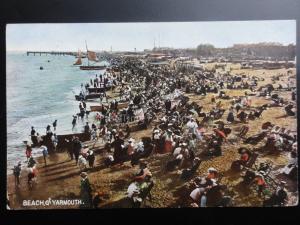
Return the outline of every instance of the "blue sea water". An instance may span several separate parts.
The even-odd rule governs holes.
[[[87,82],[97,74],[105,72],[103,71],[86,71],[80,70],[78,66],[72,66],[76,59],[72,56],[38,55],[28,55],[25,53],[7,52],[6,90],[7,108],[7,158],[8,172],[19,161],[25,161],[25,146],[23,141],[30,140],[30,136],[31,126],[34,126],[37,132],[44,136],[48,124],[52,125],[56,118],[58,122],[56,134],[63,134],[72,133],[72,115],[79,112],[79,102],[75,101],[74,95],[79,93],[81,89],[80,85]],[[75,132],[80,132],[84,124],[79,123]],[[84,60],[82,64],[87,64]],[[41,65],[44,69],[40,70]]]

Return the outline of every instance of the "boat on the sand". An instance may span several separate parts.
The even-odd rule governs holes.
[[[99,106],[90,106],[90,111],[93,112],[98,112],[102,110],[102,105],[97,105]],[[129,102],[128,104],[128,102],[123,102],[125,103],[118,103],[118,109],[122,109],[128,107]],[[110,106],[107,104],[106,104],[102,104],[106,107]]]
[[[92,94],[88,94],[83,97],[84,99],[83,100],[87,100],[92,99],[100,98],[101,93],[100,95],[100,93],[90,93]],[[81,99],[80,95],[75,95],[75,99],[78,101],[80,101],[83,99]]]

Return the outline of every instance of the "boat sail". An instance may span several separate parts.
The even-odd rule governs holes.
[[[90,65],[90,61],[97,62],[99,62],[99,60],[97,56],[96,52],[88,50],[87,45],[86,43],[87,57],[88,61],[88,65],[86,66],[80,66],[80,69],[83,70],[102,70],[106,68],[106,66],[104,65],[102,66]]]
[[[91,61],[98,62],[99,60],[97,57],[96,52],[91,51],[87,51],[87,57],[89,61]]]
[[[72,65],[82,65],[81,54],[79,50],[78,55],[77,61]]]

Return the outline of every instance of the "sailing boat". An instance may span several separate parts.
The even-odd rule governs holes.
[[[78,55],[77,61],[72,65],[82,65],[82,63],[81,56],[82,58],[81,53],[79,50]]]
[[[80,69],[83,70],[102,70],[106,68],[106,66],[105,65],[101,66],[90,65],[90,61],[97,62],[99,62],[99,59],[97,57],[96,52],[92,51],[89,51],[87,47],[87,42],[86,45],[87,54],[88,62],[88,66],[80,66]]]

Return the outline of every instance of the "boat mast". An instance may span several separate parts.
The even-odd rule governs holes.
[[[89,60],[88,53],[88,49],[86,39],[85,41],[87,53],[88,63],[88,67],[89,65]]]

